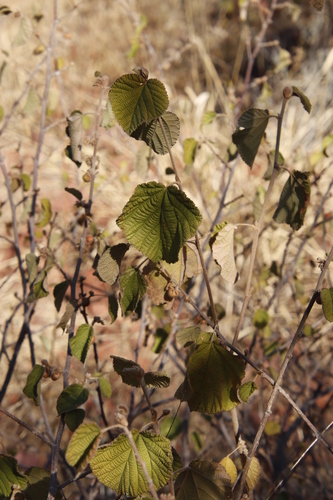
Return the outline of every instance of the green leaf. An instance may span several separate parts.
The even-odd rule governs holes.
[[[273,436],[279,434],[281,431],[281,426],[278,422],[270,421],[265,425],[264,432],[267,436]]]
[[[17,33],[15,37],[12,42],[12,47],[16,47],[24,45],[30,38],[33,32],[33,28],[30,19],[27,17],[21,17],[21,20],[19,28]]]
[[[115,283],[118,277],[121,261],[125,254],[128,249],[128,245],[124,243],[113,246],[114,247],[107,246],[98,261],[96,269],[98,276],[101,280],[107,283],[111,286]]]
[[[147,80],[139,74],[126,74],[115,81],[110,90],[109,96],[114,114],[118,122],[125,131],[129,135],[140,126],[143,122],[149,122],[162,115],[167,109],[169,102],[166,90],[163,84],[158,79],[151,79]]]
[[[269,111],[260,109],[253,108],[246,111],[239,117],[236,130],[232,136],[232,140],[237,147],[240,154],[245,163],[251,168],[257,153],[269,119]]]
[[[191,345],[196,342],[201,332],[200,328],[196,326],[191,326],[183,329],[177,332],[176,337],[177,340],[179,344],[183,347],[187,347]]]
[[[162,260],[171,263],[177,261],[180,249],[188,239],[195,235],[202,218],[200,212],[191,200],[181,191],[174,186],[165,187],[162,183],[151,182],[137,186],[133,195],[125,206],[121,215],[117,220],[118,226],[123,230],[128,241],[154,262]]]
[[[9,498],[12,493],[12,485],[17,484],[23,489],[27,483],[27,479],[24,475],[19,472],[18,467],[17,460],[13,457],[2,454],[0,454],[0,495],[4,495],[4,496]]]
[[[22,182],[23,187],[23,191],[26,192],[30,189],[31,183],[31,178],[28,174],[22,173],[20,176],[20,178]],[[0,116],[1,114],[1,109],[0,111]],[[0,122],[1,120],[1,115],[0,117]]]
[[[26,500],[44,500],[47,498],[50,484],[50,472],[43,468],[35,467],[30,467],[25,473],[25,475],[28,479],[28,483],[25,489],[23,490]],[[61,500],[62,496],[59,490],[55,497],[55,500]]]
[[[29,374],[27,378],[27,382],[22,392],[29,398],[34,400],[36,406],[40,406],[40,383],[43,376],[45,370],[42,365],[36,364],[32,370]]]
[[[108,312],[110,316],[111,320],[111,325],[117,319],[118,309],[118,301],[116,297],[114,296],[109,296],[108,299]]]
[[[310,194],[311,190],[309,178],[309,172],[302,172],[294,170],[285,184],[281,194],[278,206],[272,218],[278,223],[286,223],[290,225],[292,229],[296,231],[302,227],[304,223],[304,219],[310,199]]]
[[[188,138],[184,140],[183,147],[184,151],[183,156],[184,163],[187,165],[192,165],[194,162],[196,154],[198,144],[196,140],[193,138]]]
[[[169,416],[163,419],[160,425],[160,432],[162,436],[166,437],[171,441],[175,439],[182,431],[183,426],[183,422],[181,418],[177,417]]]
[[[170,328],[168,332],[166,328],[157,328],[155,335],[155,340],[154,344],[151,351],[157,354],[160,352],[168,337],[170,330]]]
[[[0,104],[0,122],[2,121],[4,114],[4,110],[2,106]]]
[[[37,228],[42,228],[46,226],[50,221],[52,216],[51,204],[49,199],[45,198],[44,197],[41,201],[41,211],[39,215],[39,219],[37,223],[35,224]]]
[[[269,155],[267,155],[268,159],[268,164],[267,169],[263,177],[264,180],[270,180],[273,170],[274,166],[275,152],[275,150],[271,150],[273,151],[270,151]],[[278,164],[279,166],[283,166],[285,162],[284,163],[284,158],[280,152],[279,151],[278,158]]]
[[[33,283],[31,287],[31,290],[29,294],[26,299],[26,303],[31,303],[38,299],[46,297],[49,293],[44,287],[44,282],[46,278],[47,274],[47,272],[46,271],[42,271],[37,277],[35,281]]]
[[[239,402],[237,396],[237,391],[245,374],[245,368],[242,360],[225,349],[216,342],[211,342],[203,341],[190,358],[187,373],[188,380],[193,393],[187,400],[190,410],[205,413],[212,414],[223,411],[228,411],[235,407]]]
[[[144,371],[141,366],[133,361],[120,357],[111,355],[110,357],[113,359],[113,363],[114,369],[117,374],[121,376],[124,383],[133,387],[141,387],[141,380],[144,375]]]
[[[180,131],[180,123],[178,117],[173,112],[166,111],[162,116],[151,121],[150,122],[141,124],[136,130],[131,133],[131,137],[132,137],[138,140],[142,140],[158,154],[164,155],[168,153],[168,144],[171,149],[174,146],[178,139]],[[163,129],[167,138],[167,143],[164,136]]]
[[[62,392],[58,398],[56,407],[57,409],[58,415],[71,411],[77,408],[83,404],[87,401],[89,395],[89,391],[80,384],[72,384],[62,391]]]
[[[217,115],[216,112],[212,111],[209,111],[205,113],[202,118],[201,125],[207,125],[213,122]]]
[[[232,488],[230,478],[225,469],[221,464],[205,461],[198,461],[200,460],[189,463],[191,464],[182,472],[178,476],[175,483],[176,500],[208,500],[233,500]]]
[[[227,223],[219,230],[216,236],[214,234],[214,241],[212,245],[212,251],[214,259],[221,268],[221,275],[228,283],[233,284],[237,281],[238,275],[235,263],[234,250],[234,233],[235,227],[233,224]]]
[[[28,253],[25,258],[26,260],[27,269],[28,273],[29,285],[32,285],[36,278],[38,273],[38,268],[39,258],[32,253]]]
[[[120,287],[122,295],[121,300],[121,305],[123,313],[126,314],[134,312],[137,307],[139,301],[144,295],[146,291],[147,286],[144,277],[140,274],[139,270],[132,268],[134,267],[129,266],[122,277],[120,283]]]
[[[268,324],[270,317],[268,313],[265,309],[258,309],[255,313],[253,317],[253,323],[256,328],[260,329],[264,329]]]
[[[250,381],[243,384],[242,385],[239,390],[238,393],[243,402],[247,402],[249,398],[253,393],[254,391],[258,389],[258,388],[254,382],[252,381]]]
[[[95,455],[97,448],[101,438],[101,431],[97,424],[93,423],[89,423],[87,424],[81,424],[73,434],[68,446],[65,456],[68,464],[76,468],[78,472],[82,471],[89,462],[91,458]]]
[[[99,386],[104,397],[110,398],[112,394],[112,390],[110,382],[102,376],[98,378],[98,380]]]
[[[106,106],[105,110],[104,111],[100,126],[105,128],[105,130],[107,130],[113,125],[114,121],[114,114],[113,112],[111,103],[109,99],[107,99]]]
[[[83,196],[81,192],[78,189],[65,187],[65,191],[71,194],[80,201],[82,200]]]
[[[93,329],[89,324],[84,324],[79,326],[77,330],[75,335],[69,341],[70,346],[72,353],[77,359],[83,363],[85,362],[88,352],[94,333]]]
[[[54,304],[56,308],[56,309],[59,313],[64,298],[66,294],[66,292],[70,284],[70,280],[65,280],[55,286],[53,292],[54,300]]]
[[[144,380],[147,386],[149,386],[157,388],[162,388],[169,387],[170,383],[170,377],[167,375],[160,372],[146,372],[144,375]]]
[[[312,106],[310,101],[308,97],[300,91],[297,87],[293,86],[292,88],[293,92],[293,96],[297,96],[300,100],[305,110],[310,114]]]
[[[333,322],[333,288],[324,288],[323,290],[322,288],[320,295],[322,303],[323,312],[325,317],[329,322]]]
[[[140,465],[136,462],[134,452],[126,435],[122,434],[113,441],[111,445],[99,449],[94,458],[89,462],[93,473],[101,483],[115,490],[118,495],[126,495],[133,496],[148,492],[148,485]],[[135,429],[131,431],[136,446],[141,457],[145,463],[148,473],[152,480],[156,490],[167,484],[171,474],[172,464],[172,457],[170,441],[162,436],[157,435],[153,435],[148,432],[139,432]]]
[[[65,422],[71,432],[74,432],[82,423],[85,417],[85,410],[79,408],[65,413]]]
[[[67,119],[66,133],[70,140],[70,145],[66,147],[65,152],[67,157],[73,161],[79,168],[82,163],[82,145],[83,123],[83,114],[78,110],[74,110],[71,114]]]

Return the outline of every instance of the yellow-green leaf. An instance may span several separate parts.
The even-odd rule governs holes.
[[[36,223],[36,227],[41,228],[45,227],[50,221],[50,220],[52,216],[52,212],[50,200],[44,197],[41,201],[41,211],[40,213],[38,222]]]
[[[226,457],[221,460],[220,464],[223,466],[230,477],[231,481],[232,486],[233,485],[237,477],[237,469],[234,463],[229,457]]]
[[[188,138],[184,140],[183,146],[184,150],[183,157],[184,163],[187,165],[192,165],[194,162],[198,143],[197,142],[194,138]]]
[[[260,464],[258,459],[254,456],[251,461],[250,467],[247,475],[246,482],[248,490],[251,491],[253,490],[259,478],[261,467],[260,469]]]
[[[83,363],[85,363],[86,358],[94,333],[93,329],[89,324],[84,324],[79,326],[76,332],[75,336],[72,337],[69,342],[72,353],[77,359]]]
[[[323,312],[325,317],[329,322],[333,322],[333,288],[324,288],[323,290],[322,288],[320,295],[322,304]]]
[[[95,454],[101,437],[101,431],[97,424],[93,423],[86,424],[81,424],[74,433],[69,443],[66,453],[66,459],[70,466],[74,466],[79,471],[83,470],[84,468]]]

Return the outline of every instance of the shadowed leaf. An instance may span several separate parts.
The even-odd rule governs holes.
[[[278,223],[286,223],[290,225],[292,229],[296,231],[302,227],[304,223],[304,219],[310,199],[310,194],[311,190],[309,178],[309,172],[302,172],[294,170],[284,185],[280,198],[278,207],[273,215],[273,219]]]
[[[144,374],[144,370],[140,366],[140,365],[130,360],[116,356],[110,355],[113,360],[114,371],[115,370],[117,374],[121,376],[124,383],[133,387],[141,387],[141,381]]]
[[[300,100],[305,110],[310,114],[312,106],[308,97],[300,91],[297,87],[293,86],[292,88],[293,92],[293,95],[299,97]]]
[[[79,167],[81,166],[82,162],[82,145],[83,123],[83,114],[78,110],[74,110],[71,114],[67,119],[66,133],[70,140],[70,144],[65,150],[66,156],[70,159]]]
[[[72,353],[77,359],[83,363],[85,363],[86,358],[94,333],[93,329],[89,324],[84,324],[79,326],[77,330],[75,335],[69,341],[70,346]]]
[[[85,417],[85,410],[79,408],[65,413],[65,422],[71,432],[74,432],[82,423]]]
[[[245,163],[251,168],[259,148],[259,146],[268,123],[269,117],[269,111],[260,109],[253,108],[246,111],[239,117],[236,130],[232,136],[232,140],[237,147],[240,154]]]
[[[8,498],[11,497],[12,491],[12,485],[16,484],[23,488],[27,485],[27,479],[24,475],[19,472],[18,467],[17,460],[13,457],[0,454],[0,495],[3,495]]]
[[[164,155],[168,153],[168,147],[161,127],[163,127],[170,149],[174,146],[178,139],[180,131],[180,123],[178,117],[173,113],[167,111],[160,117],[155,119],[148,123],[141,124],[136,130],[131,133],[131,136],[138,140],[142,140],[158,154]],[[161,119],[162,125],[160,122]]]
[[[177,332],[176,337],[177,340],[182,347],[187,347],[191,345],[196,342],[201,332],[200,328],[196,326],[191,326],[183,329]]]
[[[149,386],[157,388],[164,388],[169,387],[170,383],[170,377],[167,375],[160,372],[146,372],[144,375],[144,380],[147,386]]]
[[[111,320],[111,325],[117,319],[118,309],[118,301],[116,297],[114,296],[109,296],[108,299],[108,312],[110,316]]]
[[[43,376],[45,370],[43,366],[36,364],[32,370],[29,374],[27,378],[27,382],[22,392],[29,398],[34,400],[36,406],[40,406],[40,383]]]
[[[62,391],[62,392],[58,398],[56,407],[57,407],[58,416],[63,413],[71,411],[77,408],[83,404],[87,401],[89,395],[89,391],[80,384],[72,384]]]
[[[70,284],[70,280],[65,280],[55,286],[53,291],[54,301],[55,306],[57,311],[59,312],[64,298],[66,294],[66,292]]]
[[[47,498],[50,484],[50,472],[43,468],[35,467],[31,467],[24,473],[28,479],[27,487],[23,490],[26,500],[43,500]],[[62,496],[59,490],[55,497],[55,500],[61,500]]]
[[[333,322],[333,288],[324,288],[323,290],[322,288],[320,295],[322,303],[323,312],[325,317],[329,322]]]
[[[77,189],[73,188],[69,188],[67,187],[66,186],[65,191],[71,194],[75,197],[80,201],[81,201],[83,197],[81,192]]]
[[[144,296],[147,287],[146,282],[144,278],[137,269],[130,266],[126,270],[120,281],[120,287],[122,295],[121,300],[121,305],[123,313],[126,314],[134,312],[136,310],[139,300]]]

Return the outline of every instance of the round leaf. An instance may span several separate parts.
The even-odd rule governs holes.
[[[138,185],[133,195],[125,206],[121,215],[117,220],[117,224],[124,232],[129,242],[154,262],[162,260],[171,263],[177,261],[180,248],[195,234],[202,218],[200,212],[191,200],[181,191],[174,186],[166,187],[162,184],[154,182]]]
[[[118,122],[129,135],[140,126],[143,122],[149,122],[162,115],[167,109],[169,102],[166,90],[163,84],[158,79],[151,79],[147,80],[140,75],[136,74],[126,74],[115,81],[110,90],[109,96],[114,114]]]

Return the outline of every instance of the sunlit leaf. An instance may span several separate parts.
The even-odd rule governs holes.
[[[254,382],[253,381],[249,381],[249,382],[244,383],[239,389],[238,393],[243,402],[247,402],[249,398],[253,393],[254,391],[258,389],[258,388]]]
[[[128,245],[122,243],[111,247],[107,245],[103,253],[99,259],[97,264],[96,271],[99,278],[103,281],[107,283],[111,286],[115,283],[118,277],[121,261],[125,254],[128,249]]]
[[[196,342],[201,332],[200,328],[196,326],[189,326],[177,332],[176,337],[177,340],[179,344],[183,347],[187,347]]]
[[[63,413],[71,411],[77,408],[83,404],[87,401],[89,395],[89,391],[80,384],[72,384],[62,391],[62,392],[58,398],[56,408],[59,415]]]
[[[294,170],[285,184],[281,194],[278,207],[273,215],[273,219],[278,223],[286,223],[290,225],[292,229],[297,230],[302,227],[304,223],[304,219],[310,199],[311,187],[310,188],[309,172],[302,172]]]
[[[333,322],[333,288],[325,288],[321,290],[320,296],[322,303],[323,312],[325,317],[329,322]]]
[[[117,220],[118,226],[123,230],[128,241],[154,262],[162,260],[171,263],[177,261],[180,249],[188,239],[194,236],[202,218],[200,212],[191,200],[181,191],[172,185],[168,187],[155,182],[151,182],[137,186],[133,195],[125,206],[121,215]]]
[[[41,211],[39,215],[39,219],[37,223],[35,224],[37,228],[42,228],[44,227],[50,222],[52,215],[51,203],[49,199],[45,198],[44,197],[41,201]]]
[[[255,457],[253,457],[251,461],[250,467],[247,475],[246,482],[248,490],[251,491],[253,490],[259,478],[261,468],[260,465],[259,460]]]
[[[134,496],[148,491],[148,485],[141,467],[137,462],[132,448],[126,435],[122,434],[113,441],[111,445],[99,449],[96,454],[90,462],[93,473],[101,483],[115,490],[118,495],[125,495]],[[153,435],[148,432],[139,432],[135,429],[131,431],[136,446],[141,457],[145,463],[148,473],[153,482],[155,489],[158,489],[167,484],[171,474],[172,464],[172,457],[170,441],[162,436],[157,435]]]
[[[73,357],[74,356],[84,364],[85,362],[92,339],[94,334],[94,330],[89,324],[84,324],[79,326],[75,334],[69,341],[70,346]]]
[[[25,258],[27,267],[29,283],[29,285],[32,285],[36,278],[38,273],[38,268],[39,258],[32,253],[28,253]]]
[[[297,88],[298,87],[293,86],[292,88],[293,92],[293,95],[299,97],[300,100],[305,110],[310,114],[312,106],[310,101],[308,97]]]
[[[225,469],[221,464],[205,461],[198,461],[191,462],[188,467],[178,475],[175,484],[176,500],[208,500],[233,500],[232,487],[230,478]]]
[[[85,410],[79,408],[65,413],[65,422],[71,432],[74,432],[82,423],[85,417]]]
[[[224,457],[220,462],[221,465],[223,466],[230,477],[231,481],[232,486],[233,485],[237,477],[237,469],[234,463],[229,457]]]
[[[117,374],[121,376],[124,383],[133,387],[140,387],[142,378],[144,375],[144,371],[141,366],[133,361],[123,358],[116,356],[111,355],[110,357],[113,359],[113,363],[114,369]]]
[[[253,323],[256,328],[261,329],[265,328],[267,325],[269,321],[270,317],[268,313],[265,309],[258,309],[255,313],[253,317]]]
[[[66,156],[72,160],[79,168],[82,163],[82,145],[83,123],[83,114],[78,110],[74,110],[71,114],[67,119],[66,133],[70,140],[70,144],[65,150]]]
[[[204,125],[209,124],[213,122],[217,115],[216,112],[212,111],[209,111],[205,113],[202,118],[201,125]]]
[[[151,121],[150,122],[141,124],[136,130],[131,133],[131,136],[138,140],[142,140],[158,154],[164,155],[168,153],[168,144],[171,149],[175,145],[178,139],[180,131],[180,122],[177,116],[173,112],[166,111],[162,116]],[[164,136],[163,129],[167,138],[167,142]]]
[[[102,376],[98,378],[98,380],[99,386],[104,397],[110,398],[112,394],[112,390],[110,382]]]
[[[166,437],[171,441],[175,439],[182,431],[183,426],[183,422],[181,418],[177,417],[174,418],[173,416],[168,416],[162,419],[160,426],[160,432],[162,436]]]
[[[272,421],[270,421],[265,425],[264,432],[267,436],[273,436],[281,433],[281,426],[278,422]]]
[[[238,274],[235,263],[234,250],[234,231],[236,226],[232,224],[228,223],[224,223],[221,228],[217,227],[217,235],[215,230],[214,239],[212,246],[212,250],[214,259],[221,268],[221,276],[229,283],[234,284],[237,280]]]
[[[126,74],[115,81],[110,90],[109,96],[114,114],[118,122],[129,135],[140,126],[143,122],[149,122],[162,115],[167,109],[169,102],[166,90],[163,84],[158,79],[151,79],[147,80],[140,75],[136,74]]]
[[[24,475],[19,472],[18,467],[17,460],[13,457],[2,454],[0,454],[0,495],[3,495],[8,498],[11,496],[12,490],[12,485],[16,484],[23,488],[27,485],[27,479]]]
[[[0,104],[0,122],[2,121],[4,114],[4,110],[2,106]]]
[[[192,165],[194,162],[196,154],[197,147],[198,145],[197,141],[193,138],[188,138],[184,140],[183,147],[184,151],[183,156],[184,163],[187,165]]]
[[[109,99],[107,99],[106,106],[106,107],[103,114],[100,126],[105,128],[107,130],[111,127],[114,121],[114,114],[113,112],[111,103]]]
[[[31,290],[29,294],[26,299],[26,303],[31,303],[38,299],[46,297],[49,293],[44,287],[44,282],[46,278],[47,274],[47,272],[46,271],[42,271],[37,277],[33,283],[31,287]]]
[[[262,209],[266,195],[266,191],[264,187],[262,186],[258,186],[256,190],[255,197],[255,199],[253,203],[253,207],[254,217],[257,222],[259,220]]]
[[[20,179],[21,179],[24,192],[26,192],[30,189],[31,183],[31,177],[27,174],[23,173],[20,175]],[[1,122],[1,118],[0,120]]]
[[[144,380],[147,386],[149,386],[157,388],[162,388],[169,387],[170,383],[170,377],[167,375],[160,372],[146,372],[144,375]]]
[[[42,365],[36,364],[32,370],[29,374],[27,378],[27,382],[22,392],[29,398],[34,400],[36,406],[40,406],[40,385],[45,369]]]
[[[83,470],[90,460],[95,455],[101,436],[101,431],[97,424],[93,423],[86,424],[81,424],[74,433],[69,443],[66,453],[66,459],[69,465],[73,466],[79,471]]]
[[[243,361],[238,357],[229,352],[216,342],[210,342],[204,341],[198,347],[191,357],[189,363],[187,373],[188,380],[193,393],[187,401],[191,411],[198,411],[205,413],[212,414],[223,411],[228,411],[235,407],[239,402],[237,396],[237,390],[245,373],[245,369]]]
[[[236,145],[241,156],[245,163],[251,168],[259,148],[259,146],[268,123],[269,117],[269,111],[260,109],[253,108],[246,111],[239,117],[236,130],[232,136],[232,140]]]
[[[143,297],[146,292],[146,282],[144,278],[138,270],[133,268],[134,267],[129,266],[126,270],[122,277],[120,281],[120,287],[122,296],[121,299],[121,305],[123,313],[126,314],[134,312],[137,307],[139,300]]]
[[[77,304],[77,300],[71,300],[71,301],[67,303],[65,312],[61,318],[57,326],[57,328],[62,328],[63,330],[65,329],[68,322],[71,318],[73,313],[75,310]]]

